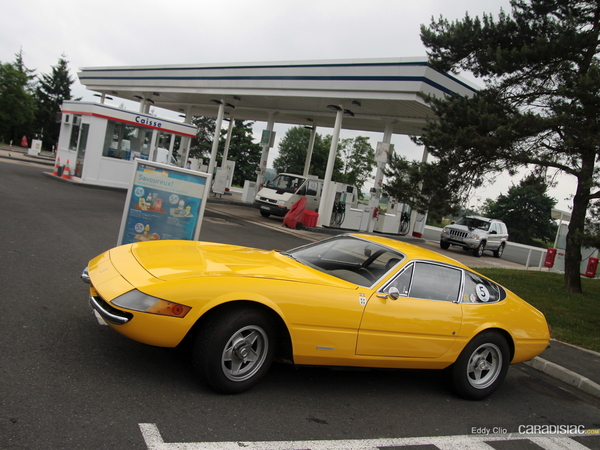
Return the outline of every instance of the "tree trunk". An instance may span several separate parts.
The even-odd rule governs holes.
[[[567,291],[573,293],[582,293],[582,288],[580,271],[581,257],[581,247],[584,230],[586,213],[589,205],[591,188],[592,188],[595,154],[592,152],[582,158],[582,167],[578,177],[577,190],[573,200],[573,208],[568,229],[567,242],[565,254],[565,286]]]
[[[581,245],[585,214],[585,209],[584,207],[583,216],[579,210],[583,208],[577,204],[576,200],[573,201],[573,209],[570,222],[568,228],[568,233],[566,242],[565,261],[564,267],[565,273],[564,272],[565,286],[567,291],[573,293],[582,293],[581,277],[580,273],[581,255]],[[583,219],[579,218],[582,215]]]

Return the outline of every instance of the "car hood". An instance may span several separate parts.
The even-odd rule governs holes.
[[[466,232],[485,233],[485,230],[484,230],[477,228],[470,227],[463,225],[453,224],[445,227],[446,229]]]
[[[204,277],[249,277],[282,279],[331,285],[338,284],[343,281],[328,276],[295,261],[279,252],[262,250],[246,247],[195,241],[174,241],[153,241],[128,245],[111,250],[111,261],[122,276],[132,282],[137,270],[131,264],[133,257],[144,271],[156,278],[166,281]]]

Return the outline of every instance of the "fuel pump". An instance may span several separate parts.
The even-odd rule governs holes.
[[[347,211],[351,208],[357,206],[357,190],[355,186],[334,182],[330,191],[332,210],[331,218],[329,226],[335,228],[344,228],[343,224],[347,217]]]

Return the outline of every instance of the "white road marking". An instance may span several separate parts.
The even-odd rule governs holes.
[[[108,325],[96,310],[93,310],[94,315],[95,315],[98,322],[101,325],[107,326]]]
[[[165,443],[156,424],[140,423],[139,427],[148,449],[149,450],[292,450],[383,450],[390,447],[433,445],[442,450],[489,450],[494,448],[485,442],[529,440],[545,450],[589,450],[588,448],[567,436],[531,436],[519,434],[471,435],[420,437],[380,439],[332,440],[289,441],[221,442]]]

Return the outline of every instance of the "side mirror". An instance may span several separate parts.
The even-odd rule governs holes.
[[[388,296],[393,300],[397,300],[400,296],[400,291],[394,286],[393,286],[389,288],[388,292]]]

